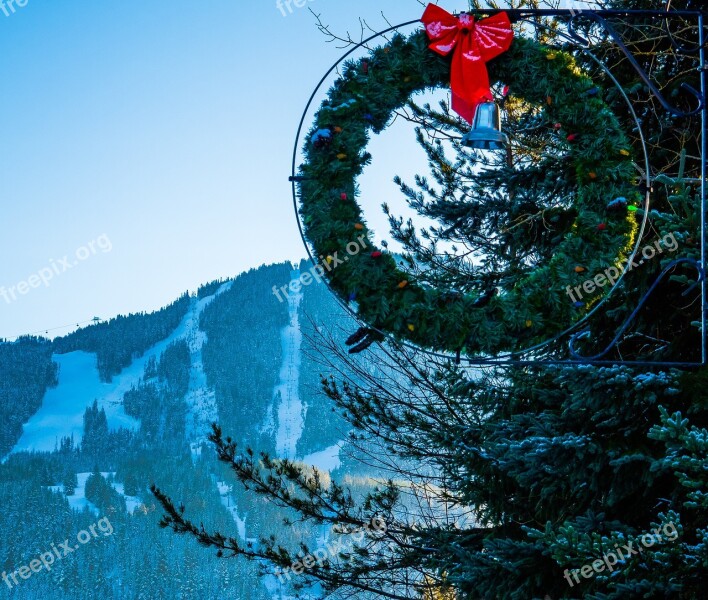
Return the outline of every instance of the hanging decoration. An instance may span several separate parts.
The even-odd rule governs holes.
[[[454,16],[438,6],[430,4],[426,9],[421,20],[424,24],[428,35],[432,41],[428,47],[444,57],[452,53],[451,71],[452,109],[471,124],[473,121],[477,105],[485,101],[493,101],[486,63],[509,49],[514,36],[508,16],[503,12],[476,22],[472,15],[465,13]]]
[[[335,257],[326,276],[331,288],[351,305],[367,326],[357,341],[351,340],[354,352],[368,346],[382,332],[430,349],[473,355],[522,350],[546,340],[584,317],[602,291],[580,303],[569,304],[566,288],[582,282],[587,275],[602,272],[631,251],[637,227],[635,211],[641,197],[633,182],[635,175],[628,137],[604,101],[597,85],[580,71],[569,53],[512,33],[508,18],[502,13],[477,21],[466,15],[454,16],[436,7],[428,7],[423,18],[424,28],[409,36],[395,35],[385,46],[374,49],[365,59],[346,63],[316,115],[308,140],[322,130],[339,131],[324,144],[306,143],[296,182],[303,230],[315,256]],[[493,99],[491,88],[499,84],[514,102],[522,101],[534,107],[549,129],[562,130],[564,176],[575,181],[572,225],[556,243],[551,257],[524,276],[481,291],[466,292],[423,285],[384,247],[377,248],[359,202],[357,180],[372,158],[366,150],[370,135],[384,132],[394,113],[419,91],[452,87],[453,106],[465,120],[472,120],[475,105]],[[366,249],[357,253],[347,253],[355,244]],[[628,209],[618,211],[620,198]],[[366,61],[367,77],[361,77]]]

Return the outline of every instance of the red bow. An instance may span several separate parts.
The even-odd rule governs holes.
[[[456,17],[438,6],[429,4],[421,19],[432,42],[429,47],[445,57],[459,46],[458,50],[453,55],[451,72],[452,108],[471,124],[477,106],[480,102],[492,100],[488,73],[485,63],[509,49],[514,36],[508,16],[505,11],[475,23],[474,16],[464,13]]]

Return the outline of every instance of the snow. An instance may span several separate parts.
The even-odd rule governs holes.
[[[83,417],[85,410],[97,399],[99,408],[105,409],[109,428],[115,430],[122,428],[134,430],[139,429],[139,421],[127,415],[123,407],[123,395],[133,387],[138,385],[144,374],[146,364],[153,356],[157,361],[169,345],[179,340],[186,339],[192,352],[192,372],[190,378],[190,387],[186,399],[188,405],[187,430],[191,439],[206,437],[206,428],[217,418],[214,392],[207,388],[201,353],[207,335],[199,330],[199,318],[203,310],[215,297],[229,288],[232,282],[227,282],[221,286],[215,295],[199,300],[193,299],[190,309],[172,334],[145,352],[143,356],[135,360],[109,383],[101,382],[98,374],[96,354],[79,351],[52,357],[60,365],[58,386],[46,392],[40,409],[24,426],[23,434],[11,452],[32,451],[51,451],[58,445],[61,438],[73,436],[75,444],[80,444],[83,434]]]
[[[91,472],[77,473],[77,485],[75,489],[75,493],[67,498],[70,508],[79,512],[89,509],[93,513],[98,516],[100,512],[98,508],[85,497],[85,487]],[[137,507],[144,505],[138,497],[124,495],[124,485],[121,483],[113,482],[112,487],[125,498],[127,513],[133,513]],[[49,490],[56,493],[64,494],[64,485],[48,486]],[[114,476],[116,473],[108,472],[101,472],[102,477],[106,479],[110,476]]]
[[[143,502],[139,497],[126,495],[124,489],[124,484],[115,482],[111,485],[118,493],[122,495],[126,502],[126,508],[128,513],[133,513],[138,507],[143,506]],[[101,473],[105,478],[108,474]]]
[[[283,352],[283,359],[279,375],[279,381],[274,390],[274,398],[277,404],[277,428],[275,436],[277,455],[282,458],[295,459],[297,443],[301,436],[304,426],[304,406],[299,396],[299,385],[301,361],[302,332],[300,327],[298,310],[303,296],[301,289],[297,294],[291,291],[288,295],[289,323],[281,332],[281,340]],[[300,274],[299,269],[291,272],[291,281],[299,281]]]
[[[344,443],[340,442],[324,450],[305,456],[302,462],[308,465],[315,467],[321,471],[335,471],[341,464],[340,451]]]
[[[285,591],[287,589],[285,585],[280,582],[278,578],[272,575],[266,575],[261,579],[267,591],[271,596],[272,600],[291,600],[295,597],[287,594]]]
[[[216,482],[222,504],[230,513],[236,524],[237,528],[238,534],[242,541],[246,541],[246,518],[241,518],[238,512],[238,507],[235,501],[231,495],[232,487],[221,480]]]
[[[143,359],[138,360],[116,377],[112,383],[105,383],[100,381],[95,354],[78,351],[52,357],[59,366],[58,386],[47,391],[43,399],[41,408],[24,426],[22,435],[12,452],[31,451],[53,451],[62,437],[73,437],[76,444],[81,442],[83,434],[83,417],[85,410],[97,399],[99,407],[105,409],[109,428],[115,430],[121,428],[136,430],[139,426],[139,422],[126,414],[123,408],[122,399],[123,394],[130,389],[131,384],[137,383],[143,371],[142,364],[138,372],[134,367],[137,362],[143,363]]]
[[[187,317],[185,325],[185,337],[191,354],[191,367],[189,389],[185,399],[188,409],[186,421],[186,437],[191,443],[193,458],[201,454],[201,442],[206,440],[211,428],[211,423],[218,421],[218,413],[215,392],[209,388],[203,362],[202,349],[208,338],[207,334],[199,329],[199,323],[202,312],[216,297],[229,289],[234,282],[227,282],[220,287],[214,295],[200,300],[194,304]]]
[[[274,389],[274,407],[277,411],[277,428],[275,432],[276,452],[280,458],[296,459],[297,444],[303,432],[306,408],[299,395],[299,386],[301,362],[302,333],[299,321],[299,307],[303,297],[302,291],[295,293],[291,291],[288,295],[289,323],[281,332],[281,339],[283,354],[278,383]],[[342,446],[341,442],[321,451],[309,455],[302,459],[304,463],[317,467],[320,471],[333,471],[341,465],[340,452]],[[291,281],[297,281],[300,277],[300,270],[293,270],[291,274]],[[269,429],[267,420],[266,429]]]
[[[90,473],[79,473],[77,476],[78,484],[73,495],[67,497],[70,507],[70,508],[79,512],[83,512],[87,508],[97,516],[99,513],[99,509],[91,502],[86,499],[85,494],[85,485]],[[48,488],[52,491],[64,494],[63,484],[59,486],[51,486]]]

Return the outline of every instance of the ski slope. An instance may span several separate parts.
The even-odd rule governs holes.
[[[246,517],[241,518],[238,510],[238,506],[235,500],[231,495],[232,490],[232,486],[223,481],[216,481],[216,485],[220,496],[222,505],[228,510],[236,524],[239,537],[240,537],[241,541],[246,541]]]
[[[301,361],[302,333],[300,326],[298,310],[303,297],[301,289],[298,293],[288,292],[289,324],[281,331],[281,340],[283,356],[278,383],[273,391],[277,409],[276,450],[279,457],[292,459],[296,458],[296,448],[304,427],[304,406],[299,395],[299,388]],[[291,274],[291,281],[299,280],[300,270],[294,270]]]
[[[153,357],[158,360],[167,347],[174,342],[184,339],[188,342],[193,358],[189,392],[186,398],[188,406],[187,430],[192,438],[204,438],[209,424],[216,419],[216,405],[213,393],[207,387],[201,356],[201,350],[207,335],[199,330],[199,319],[203,310],[215,297],[229,288],[232,282],[227,282],[212,296],[199,300],[193,298],[190,308],[172,334],[146,351],[143,356],[135,360],[109,383],[101,382],[97,367],[96,354],[79,351],[66,354],[55,354],[52,359],[59,364],[58,385],[45,393],[41,407],[24,426],[22,436],[11,452],[33,451],[53,451],[63,437],[73,437],[75,444],[80,444],[83,434],[83,417],[85,410],[97,400],[99,408],[105,409],[109,428],[114,431],[120,428],[138,430],[140,422],[126,414],[123,405],[123,395],[139,383],[144,374],[146,364]]]
[[[299,309],[303,296],[302,291],[295,293],[288,291],[289,324],[281,331],[282,359],[278,383],[274,389],[273,409],[269,411],[264,430],[271,431],[272,413],[277,411],[277,426],[275,430],[276,454],[281,458],[296,459],[296,448],[304,429],[306,408],[299,394],[303,337],[299,320]],[[333,471],[342,464],[339,455],[342,443],[338,443],[319,452],[306,456],[302,461],[323,471]],[[298,281],[300,277],[300,270],[292,270],[291,281]]]
[[[11,452],[32,451],[53,451],[63,437],[73,437],[75,444],[80,444],[83,434],[83,416],[85,411],[97,399],[99,408],[105,409],[109,428],[115,430],[122,428],[134,430],[139,427],[139,422],[126,414],[123,408],[122,399],[124,393],[141,378],[149,352],[126,369],[110,383],[100,382],[96,354],[79,351],[71,353],[53,356],[53,360],[59,365],[58,385],[46,392],[40,408],[24,426],[22,436]]]
[[[207,334],[199,328],[199,323],[202,312],[215,298],[229,289],[234,282],[227,282],[222,285],[213,296],[205,297],[196,303],[188,315],[185,325],[185,336],[190,352],[191,364],[189,388],[185,399],[188,409],[186,420],[186,439],[191,442],[193,449],[200,447],[202,441],[206,441],[211,428],[211,423],[218,421],[218,413],[215,392],[208,387],[206,375],[203,362],[202,349],[208,338]]]

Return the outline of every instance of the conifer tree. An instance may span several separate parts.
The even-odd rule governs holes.
[[[323,379],[324,392],[353,427],[350,443],[368,457],[377,456],[391,479],[360,501],[336,480],[326,485],[318,473],[298,464],[240,448],[216,426],[212,438],[220,460],[229,465],[245,487],[315,524],[327,524],[346,535],[381,519],[386,528],[366,533],[362,546],[306,570],[293,584],[304,589],[315,580],[327,591],[355,591],[383,598],[702,598],[708,574],[708,504],[706,497],[708,450],[706,369],[573,365],[472,369],[388,342],[353,359],[336,343],[323,337],[319,342],[338,377]],[[426,126],[450,131],[454,117],[447,108],[410,105],[407,115],[421,125],[418,141],[429,157],[433,178],[399,183],[412,208],[446,225],[421,235],[392,214],[393,236],[407,248],[413,265],[424,265],[429,283],[488,289],[506,282],[553,253],[554,239],[573,222],[569,203],[574,187],[555,172],[536,173],[537,198],[558,200],[557,220],[546,227],[543,203],[523,207],[519,195],[513,200],[519,214],[512,214],[496,193],[517,169],[500,156],[482,173],[467,168],[469,155],[449,157],[427,136]],[[636,104],[650,151],[654,188],[651,227],[643,244],[670,235],[677,241],[677,255],[698,258],[700,212],[695,179],[700,176],[698,153],[700,130],[694,118],[680,119],[662,112],[637,73],[618,52],[612,39],[596,22],[579,15],[576,31],[594,41],[594,49]],[[667,254],[627,274],[623,286],[610,299],[602,316],[591,321],[579,349],[589,356],[605,347],[654,285],[653,294],[609,355],[609,360],[678,361],[693,359],[700,336],[695,320],[701,301],[690,271],[677,267],[661,280],[660,275],[674,257]],[[684,109],[696,101],[680,87],[683,82],[696,82],[695,59],[675,50],[662,22],[635,23],[616,18],[612,24],[669,102]],[[315,548],[286,548],[269,536],[251,547],[195,524],[158,489],[152,489],[166,511],[161,525],[191,535],[223,556],[247,556],[286,569]],[[509,105],[509,132],[518,142],[513,160],[523,163],[549,141],[528,131],[534,120],[529,107]],[[635,126],[631,115],[598,66],[574,45],[554,37],[552,28],[543,38],[575,54],[579,64],[607,87],[606,99],[628,132]],[[481,266],[457,268],[454,258],[442,249],[447,242],[463,243],[488,257]],[[661,0],[632,0],[607,3],[618,8],[665,9]],[[670,33],[683,44],[697,36],[687,20]],[[492,199],[469,207],[464,199],[471,188]],[[705,9],[694,1],[671,2],[672,9]],[[549,346],[549,356],[560,355],[562,346]],[[515,220],[524,227],[509,230]],[[523,181],[514,188],[524,194]]]

